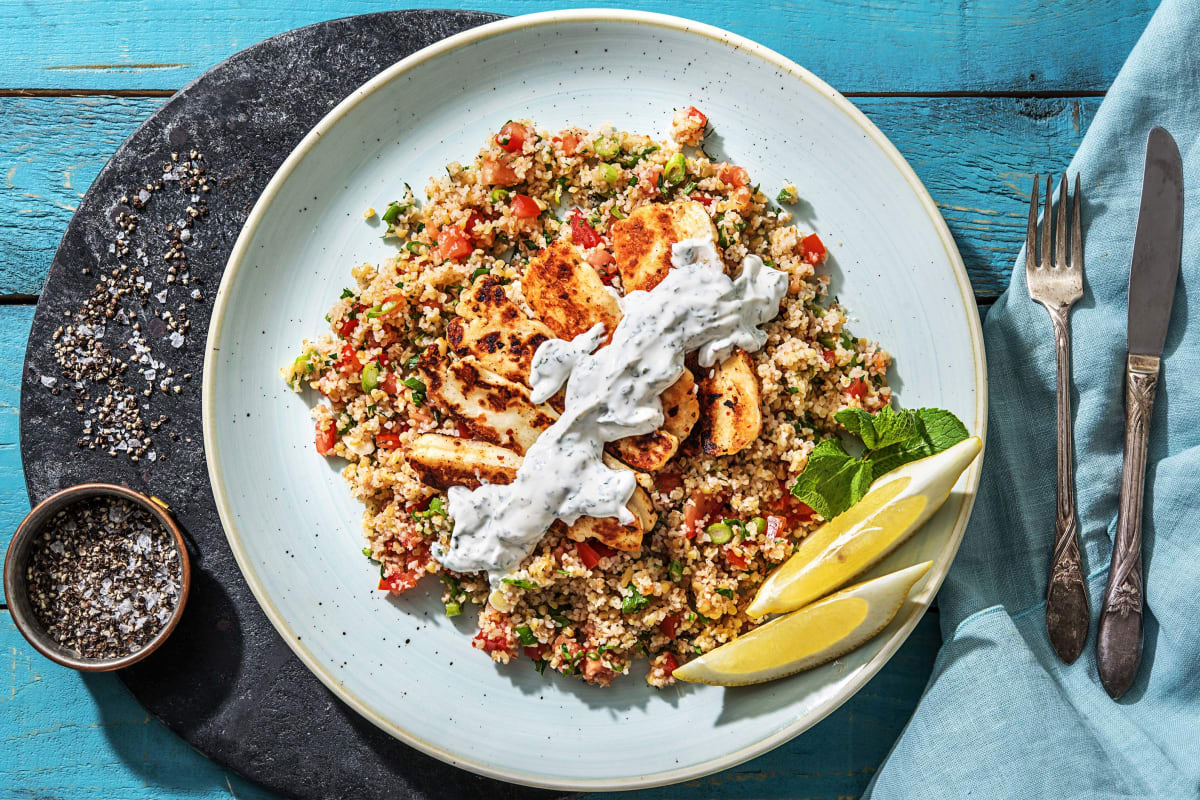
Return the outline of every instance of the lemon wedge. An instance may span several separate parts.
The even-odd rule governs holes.
[[[767,578],[746,611],[754,618],[798,609],[835,590],[885,557],[922,525],[941,507],[961,474],[980,452],[983,442],[977,437],[970,437],[942,452],[902,466],[880,477],[862,500],[809,535],[801,542],[794,555]]]
[[[737,686],[763,682],[783,677],[824,664],[856,648],[880,632],[893,619],[914,584],[924,576],[933,562],[924,562],[853,586],[772,621],[676,669],[673,674],[678,680],[725,686]]]

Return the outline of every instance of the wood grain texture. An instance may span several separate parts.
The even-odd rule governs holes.
[[[0,797],[8,798],[65,798],[71,800],[214,800],[218,798],[269,800],[272,796],[204,758],[145,713],[114,675],[83,675],[51,663],[32,650],[4,614],[0,616],[0,661],[4,666],[0,697],[0,741],[5,742],[0,765]],[[675,786],[627,794],[638,800],[701,800],[705,798],[776,800],[800,797],[819,800],[853,797],[862,791],[916,706],[940,639],[936,612],[927,614],[890,662],[857,695],[806,734],[761,757],[721,773]]]
[[[33,316],[34,306],[0,306],[0,553],[5,552],[12,534],[30,509],[21,464],[19,448],[19,395],[25,348]],[[0,587],[0,604],[4,600],[2,587]],[[2,614],[0,619],[8,620],[7,614]],[[4,695],[0,693],[0,703],[4,702]]]
[[[963,255],[977,296],[991,299],[1005,288],[1013,259],[1022,244],[1031,173],[1062,170],[1077,147],[1099,103],[1099,98],[887,98],[855,98],[856,104],[868,114],[913,165],[949,223]],[[0,189],[0,294],[38,293],[64,228],[79,198],[119,143],[163,101],[159,99],[114,97],[59,97],[55,98],[0,98],[0,163],[6,171]],[[795,176],[803,193],[803,175]]]
[[[669,0],[545,2],[541,0],[494,0],[488,4],[463,0],[434,0],[404,4],[410,7],[473,8],[514,15],[555,8],[617,6],[679,14],[737,32],[793,58],[845,92],[1036,91],[1105,91],[1157,3],[1152,0],[1081,0],[1047,3],[1037,0],[968,0],[954,5],[940,0],[878,0],[874,2],[775,0],[755,4],[700,0],[684,7]],[[184,0],[127,5],[110,2],[81,3],[64,0],[0,4],[0,30],[32,29],[28,35],[0,38],[0,88],[177,88],[234,52],[284,30],[326,19],[395,8],[385,0],[296,0],[287,4],[258,0]]]

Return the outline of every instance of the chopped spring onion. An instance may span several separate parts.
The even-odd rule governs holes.
[[[405,247],[408,252],[416,254],[424,253],[428,250],[428,246],[426,243],[414,240],[406,243]]]
[[[389,203],[381,218],[386,223],[391,224],[397,219],[402,211],[406,210],[409,206],[393,201]]]
[[[490,274],[491,269],[487,267],[480,267],[475,270],[471,273],[470,279],[472,282],[482,275]]]
[[[462,606],[456,601],[448,601],[444,604],[445,614],[446,617],[455,617],[462,614]]]
[[[735,519],[724,519],[723,522],[731,527],[732,530],[737,534],[739,538],[744,540],[745,536],[745,525],[741,520]]]
[[[620,172],[617,167],[610,163],[602,163],[599,168],[600,174],[602,178],[607,184],[612,185],[616,183],[620,176]]]
[[[362,550],[362,554],[369,559],[374,560],[373,557],[371,548],[365,546]]]
[[[597,156],[606,159],[611,158],[619,154],[620,150],[620,144],[615,137],[603,136],[597,138],[593,144],[593,148]]]
[[[760,516],[756,516],[749,520],[746,527],[755,531],[754,535],[759,536],[763,535],[766,531],[767,527],[767,523],[766,519]]]
[[[781,204],[795,204],[798,200],[798,195],[794,188],[786,186],[777,194],[776,201]]]
[[[620,209],[614,206],[611,213],[616,219],[621,220],[627,219],[627,215]]]
[[[676,185],[682,182],[686,175],[686,157],[681,153],[677,153],[670,158],[665,166],[663,174],[667,182],[671,185]]]
[[[685,184],[681,190],[682,194],[689,195],[696,189],[696,181],[690,181],[686,184]]]
[[[719,588],[714,591],[719,594],[732,600],[734,596],[733,590],[726,588]]]
[[[682,579],[683,569],[682,564],[676,560],[670,562],[668,569],[668,574],[673,582],[678,582]]]
[[[390,300],[378,305],[374,306],[366,312],[367,319],[373,319],[391,312],[397,307],[399,301]]]
[[[493,204],[509,198],[509,192],[502,188],[493,188],[489,194],[489,199]]]
[[[426,510],[412,513],[413,518],[417,520],[423,520],[432,518],[434,516],[447,516],[444,497],[436,496],[430,500]]]
[[[514,630],[517,635],[522,646],[534,646],[538,644],[538,641],[532,632],[530,626],[526,625],[522,625],[515,628]]]
[[[522,579],[502,578],[502,582],[511,585],[524,589],[529,590],[538,588],[536,584],[528,580]]]
[[[724,544],[730,541],[733,536],[733,531],[732,527],[724,522],[719,522],[708,525],[705,532],[707,533],[714,544]]]
[[[313,372],[313,366],[311,362],[312,351],[309,351],[297,357],[294,362],[294,371],[299,375],[300,373],[307,374]]]
[[[361,387],[364,392],[369,392],[375,389],[379,383],[380,368],[375,362],[371,362],[363,367],[361,378]]]

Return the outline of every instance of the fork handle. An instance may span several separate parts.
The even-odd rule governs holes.
[[[1099,676],[1107,692],[1115,699],[1124,694],[1135,679],[1141,661],[1143,610],[1142,539],[1141,533],[1148,434],[1160,370],[1160,357],[1129,354],[1126,375],[1126,422],[1118,518],[1111,563],[1099,624],[1096,651]]]
[[[1086,641],[1089,623],[1089,611],[1078,542],[1074,479],[1072,418],[1070,396],[1070,347],[1069,306],[1047,306],[1054,328],[1057,358],[1057,502],[1055,526],[1055,541],[1047,590],[1046,625],[1052,646],[1065,663],[1073,663],[1082,651]]]

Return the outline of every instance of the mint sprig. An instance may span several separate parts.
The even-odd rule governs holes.
[[[864,453],[860,457],[851,456],[837,439],[826,439],[819,443],[810,454],[807,466],[791,488],[791,494],[828,520],[844,512],[864,497],[875,479],[905,464],[943,451],[968,437],[967,429],[955,415],[942,409],[895,410],[888,406],[874,414],[855,408],[847,408],[837,413],[834,418],[864,443]]]

